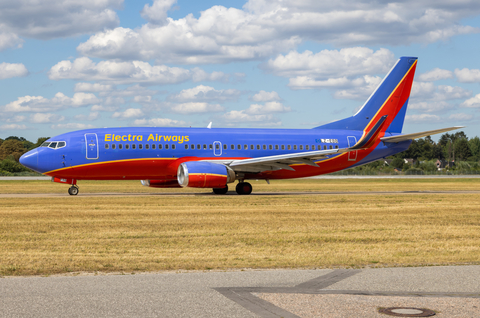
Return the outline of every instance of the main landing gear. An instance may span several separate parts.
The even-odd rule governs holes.
[[[237,194],[242,195],[246,195],[251,194],[252,190],[252,186],[250,183],[244,182],[239,182],[236,187],[236,190]],[[228,191],[228,185],[227,185],[223,188],[213,188],[213,192],[216,194],[226,194]]]
[[[79,187],[75,184],[76,185],[72,185],[68,190],[69,195],[77,195],[79,191]]]
[[[236,190],[237,194],[242,195],[246,195],[251,194],[252,190],[253,189],[251,184],[247,182],[239,182],[236,187]]]

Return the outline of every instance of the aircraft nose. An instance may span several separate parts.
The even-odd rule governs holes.
[[[38,171],[38,150],[36,149],[34,149],[24,154],[20,157],[19,162],[26,167],[36,171]]]

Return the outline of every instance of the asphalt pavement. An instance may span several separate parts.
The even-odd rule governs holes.
[[[253,270],[220,272],[152,273],[136,273],[108,275],[81,274],[77,276],[33,277],[6,277],[0,279],[0,317],[264,317],[389,317],[378,313],[379,308],[393,306],[413,307],[424,306],[436,313],[436,317],[480,317],[480,265],[465,266],[445,266],[394,268],[351,269],[285,270]]]

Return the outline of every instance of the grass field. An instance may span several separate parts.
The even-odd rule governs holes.
[[[199,270],[245,268],[300,268],[427,265],[450,264],[480,264],[480,197],[478,193],[410,194],[387,193],[391,191],[480,191],[480,179],[395,179],[339,180],[310,179],[306,180],[274,181],[270,186],[262,182],[253,182],[254,192],[282,192],[277,195],[240,196],[236,195],[219,196],[211,195],[190,196],[164,195],[159,193],[207,193],[212,190],[153,189],[142,187],[138,182],[80,182],[80,195],[73,197],[66,195],[67,186],[44,181],[0,181],[0,193],[60,193],[66,196],[44,197],[0,197],[0,275],[40,275],[84,271],[118,272],[129,273],[140,271],[175,270]],[[82,193],[145,193],[138,196],[82,196]],[[320,195],[287,195],[283,192],[321,191]],[[352,191],[384,191],[382,195],[364,194],[351,194]],[[342,190],[344,194],[328,194]]]

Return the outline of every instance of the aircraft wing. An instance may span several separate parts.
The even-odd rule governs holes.
[[[289,165],[294,164],[305,164],[316,167],[320,167],[312,160],[319,159],[325,159],[329,155],[342,153],[369,148],[375,143],[386,119],[387,115],[381,117],[371,130],[366,134],[354,145],[348,148],[321,150],[297,153],[278,155],[254,158],[239,160],[235,160],[226,164],[236,172],[259,172],[271,170],[277,170],[284,169],[294,171],[296,170]]]
[[[428,136],[435,134],[441,133],[457,129],[463,128],[466,126],[454,126],[456,127],[452,127],[434,130],[408,134],[394,136],[384,137],[381,138],[381,141],[386,142],[395,142],[395,143],[408,140],[411,140]]]
[[[296,170],[288,165],[294,164],[305,164],[316,167],[319,166],[312,160],[319,159],[325,159],[329,155],[341,153],[349,151],[347,147],[340,149],[335,149],[321,150],[297,153],[270,156],[246,159],[232,161],[226,164],[236,172],[249,172],[256,173],[269,170],[277,170],[284,169],[294,171]]]

